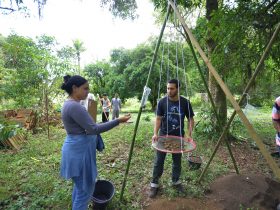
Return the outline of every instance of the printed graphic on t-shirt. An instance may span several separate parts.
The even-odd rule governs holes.
[[[182,122],[182,111],[183,110],[179,111],[179,107],[175,106],[171,106],[169,110],[168,109],[167,118],[168,128],[171,132],[171,130],[176,130],[180,128],[180,118]]]
[[[191,105],[188,101],[188,100],[182,97],[180,97],[180,102],[178,101],[170,101],[165,97],[159,101],[157,109],[157,116],[161,116],[162,118],[160,129],[160,135],[167,135],[184,136],[184,120],[186,116],[188,119],[193,117],[194,115]]]
[[[184,122],[183,122],[185,114],[184,113],[182,109],[180,110],[179,111],[179,106],[175,105],[169,105],[167,113],[167,115],[165,112],[164,116],[163,123],[162,127],[165,132],[166,133],[176,135],[183,135],[183,133],[182,129],[184,126]],[[180,130],[181,127],[181,132]]]

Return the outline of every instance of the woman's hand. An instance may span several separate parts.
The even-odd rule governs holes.
[[[131,118],[131,114],[127,114],[123,116],[119,118],[118,119],[121,124],[122,123],[126,122]]]

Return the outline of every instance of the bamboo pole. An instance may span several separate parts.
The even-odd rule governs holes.
[[[45,99],[46,113],[47,127],[47,131],[48,139],[50,139],[50,130],[49,115],[49,105],[48,94],[48,90],[47,88],[49,87],[46,87],[45,92]]]
[[[280,170],[277,164],[276,163],[267,151],[262,141],[247,118],[234,98],[230,91],[217,72],[212,64],[209,60],[192,34],[190,30],[187,26],[183,18],[180,14],[172,0],[168,0],[174,11],[176,15],[188,34],[192,43],[196,48],[206,65],[208,66],[209,70],[212,74],[226,95],[228,99],[241,119],[243,123],[247,129],[252,139],[254,139],[258,147],[275,175],[279,180],[280,178]]]
[[[122,201],[128,175],[131,161],[133,152],[134,145],[140,119],[143,108],[144,107],[140,106],[135,126],[132,140],[130,148],[127,166],[122,186],[120,197],[120,201]],[[171,9],[171,7],[169,4],[168,7],[166,15],[165,20],[161,29],[158,41],[157,42],[156,47],[154,52],[152,61],[151,65],[147,79],[146,83],[146,87],[147,87],[149,82],[151,73],[154,68],[155,63],[157,58],[158,51],[161,41],[164,31]]]
[[[185,29],[183,28],[185,32],[186,36],[186,40],[189,45],[194,58],[195,62],[197,66],[201,77],[206,90],[210,100],[212,107],[214,113],[217,119],[218,125],[222,130],[222,126],[221,121],[216,110],[216,108],[211,94],[206,81],[205,79],[202,71],[197,57],[195,53],[194,49],[187,33]],[[226,145],[233,163],[236,173],[239,174],[239,171],[234,157],[229,144],[228,141],[225,141]]]
[[[267,57],[268,53],[270,50],[274,41],[279,33],[280,29],[280,23],[279,23],[266,48],[262,55],[260,60],[254,72],[254,73],[248,83],[243,92],[241,99],[239,101],[239,105],[244,100],[247,92],[248,92],[252,85],[256,77],[259,73],[266,57]],[[236,111],[234,110],[224,130],[219,139],[211,156],[210,159],[207,164],[199,178],[199,182],[201,181],[213,158],[214,157],[221,142],[224,138],[236,114]]]

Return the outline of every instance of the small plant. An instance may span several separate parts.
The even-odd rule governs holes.
[[[0,146],[3,147],[4,145],[4,143],[2,143],[13,136],[15,136],[21,129],[19,125],[17,124],[15,124],[11,122],[6,121],[2,119],[0,121]]]
[[[195,129],[197,133],[201,133],[202,135],[207,137],[207,139],[210,138],[210,139],[213,138],[213,133],[215,129],[214,125],[215,125],[214,119],[214,115],[212,111],[211,112],[211,108],[207,106],[204,107],[203,106],[197,115],[198,120],[199,118],[197,125],[196,123]]]
[[[145,115],[147,116],[143,117],[143,120],[147,122],[150,122],[151,121],[151,117],[149,115]]]
[[[253,208],[255,207],[249,208],[250,207],[247,208],[243,207],[243,205],[241,203],[239,206],[239,210],[258,210],[258,208]]]

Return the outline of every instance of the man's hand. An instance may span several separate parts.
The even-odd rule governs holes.
[[[152,138],[152,141],[153,143],[158,141],[158,135],[156,134],[154,134]]]

